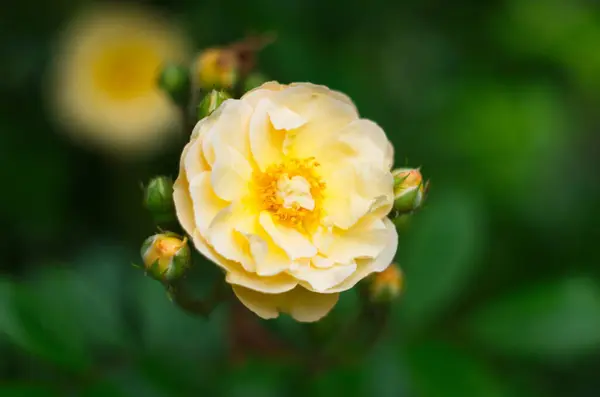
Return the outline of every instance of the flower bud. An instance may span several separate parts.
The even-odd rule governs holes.
[[[427,190],[428,182],[423,183],[423,179],[419,169],[400,168],[391,172],[394,177],[394,208],[398,214],[408,213],[418,209],[422,204],[425,195]]]
[[[144,195],[144,207],[151,212],[155,220],[159,223],[174,219],[173,185],[172,179],[165,176],[160,176],[153,178],[145,188]]]
[[[189,71],[185,66],[173,64],[169,64],[163,68],[160,74],[158,82],[160,88],[168,94],[175,103],[181,106],[186,105],[189,99],[191,85]]]
[[[239,75],[239,60],[236,52],[228,48],[211,48],[203,51],[199,54],[195,62],[194,69],[195,77],[200,88],[207,89],[231,89],[237,83]]]
[[[226,100],[231,97],[224,91],[219,91],[213,90],[205,96],[198,106],[198,120],[208,116],[215,110]]]
[[[187,238],[180,239],[178,236],[172,233],[157,234],[146,239],[142,245],[141,253],[146,273],[156,280],[163,282],[171,282],[175,281],[185,274],[187,270],[191,265],[191,252],[187,243]]]
[[[370,276],[370,282],[369,289],[370,297],[373,302],[385,303],[391,301],[399,296],[403,287],[403,274],[398,265],[393,263],[380,273],[375,273]]]

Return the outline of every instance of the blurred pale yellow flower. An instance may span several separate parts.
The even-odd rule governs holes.
[[[184,61],[188,53],[188,46],[183,35],[150,10],[139,6],[114,4],[110,6],[97,6],[79,14],[64,31],[57,44],[54,61],[50,68],[47,91],[52,114],[62,125],[72,138],[103,150],[119,154],[145,153],[156,149],[169,138],[169,133],[175,133],[178,122],[177,109],[157,87],[157,79],[161,66],[167,61]]]
[[[387,217],[394,201],[392,173],[393,149],[384,132],[376,123],[360,118],[354,105],[348,97],[327,87],[304,83],[286,85],[270,82],[246,94],[240,100],[228,99],[210,115],[197,124],[181,158],[180,174],[174,185],[174,198],[178,219],[199,251],[222,268],[240,301],[259,316],[267,319],[277,317],[280,312],[288,313],[298,321],[311,322],[324,317],[337,302],[339,292],[347,290],[371,273],[386,270],[397,249],[397,232]]]

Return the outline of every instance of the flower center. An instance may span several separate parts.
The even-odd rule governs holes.
[[[260,209],[271,212],[275,219],[286,225],[297,228],[305,226],[305,222],[317,219],[320,214],[320,204],[325,183],[320,178],[316,171],[319,165],[314,158],[306,159],[289,159],[279,164],[271,165],[263,172],[257,172],[254,176],[255,189]]]
[[[98,52],[92,62],[92,70],[93,82],[98,89],[112,99],[124,101],[133,99],[141,95],[145,95],[155,89],[156,77],[161,61],[159,55],[150,43],[139,40],[130,39],[117,43],[106,44],[105,48],[99,48]]]

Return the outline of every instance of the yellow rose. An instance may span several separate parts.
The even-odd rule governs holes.
[[[181,157],[180,174],[174,186],[174,200],[179,221],[201,253],[221,267],[226,274],[226,280],[242,303],[262,318],[276,318],[280,312],[287,313],[298,321],[311,322],[322,318],[334,307],[340,292],[347,290],[371,273],[384,271],[391,263],[397,248],[397,232],[386,216],[394,201],[392,173],[393,149],[383,130],[371,121],[359,118],[356,108],[348,97],[327,87],[304,83],[285,85],[270,81],[237,100],[228,99],[217,110],[197,124]]]

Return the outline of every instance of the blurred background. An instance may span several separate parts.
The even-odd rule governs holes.
[[[451,397],[598,396],[600,385],[600,266],[596,245],[600,239],[600,7],[595,1],[460,0],[451,4],[438,0],[400,2],[375,0],[368,3],[306,0],[229,2],[186,0],[105,3],[82,0],[23,0],[6,4],[0,17],[0,225],[0,396],[257,396],[308,395]],[[175,176],[183,137],[177,111],[153,84],[155,72],[165,60],[188,60],[203,48],[224,44],[261,32],[275,32],[278,39],[259,54],[260,71],[279,82],[308,81],[343,91],[354,99],[362,115],[378,122],[396,145],[396,165],[420,166],[432,185],[426,206],[401,236],[397,260],[405,272],[405,292],[394,305],[390,329],[362,362],[339,366],[310,377],[302,366],[288,364],[267,348],[251,349],[249,345],[270,346],[272,337],[251,322],[235,320],[228,305],[219,308],[210,321],[187,316],[167,301],[163,288],[130,265],[139,261],[139,245],[155,228],[142,208],[140,183],[159,173]],[[355,297],[346,293],[332,316],[349,315],[355,308]],[[293,336],[299,330],[287,317],[268,322]]]

